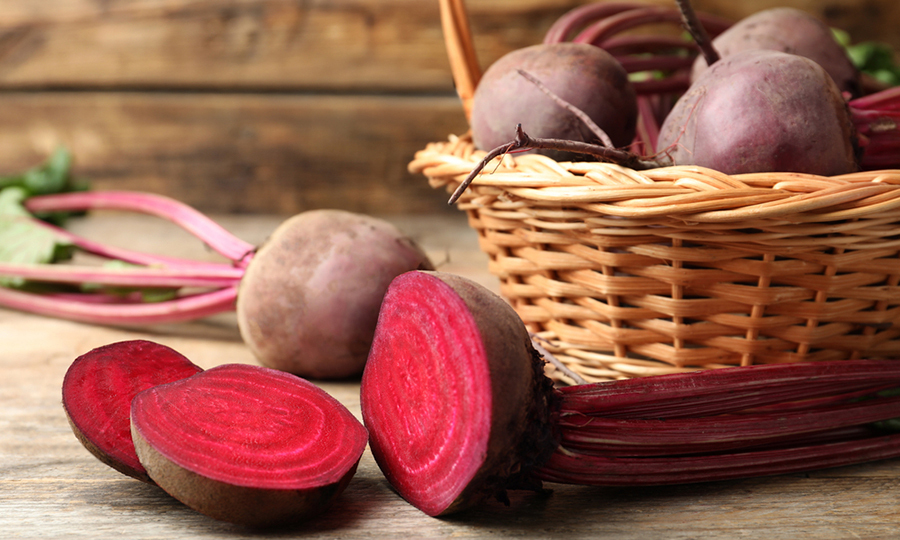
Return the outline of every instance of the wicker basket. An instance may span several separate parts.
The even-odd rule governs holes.
[[[900,356],[900,170],[867,172],[831,178],[787,173],[730,175],[695,167],[672,167],[639,172],[607,163],[556,162],[541,155],[504,156],[478,177],[458,201],[489,260],[489,270],[501,280],[501,292],[551,353],[587,381],[654,375],[693,369],[781,362],[816,361]],[[433,187],[453,191],[486,154],[475,149],[468,134],[430,145],[417,154],[409,169],[425,175]],[[479,74],[462,0],[441,0],[445,34],[456,86],[467,112]]]

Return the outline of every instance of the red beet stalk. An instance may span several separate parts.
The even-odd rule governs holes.
[[[205,262],[154,255],[107,245],[84,238],[36,219],[30,219],[34,225],[46,228],[83,251],[105,260],[123,261],[136,267],[110,267],[87,265],[34,264],[0,264],[0,274],[29,280],[74,285],[88,284],[114,287],[157,288],[188,291],[171,299],[157,302],[144,302],[139,295],[124,296],[92,292],[57,294],[36,293],[0,287],[0,305],[17,310],[97,324],[136,325],[181,322],[233,310],[239,282],[255,252],[254,246],[236,237],[198,211],[173,199],[148,193],[112,191],[90,191],[31,197],[24,204],[30,212],[78,211],[104,209],[144,213],[172,221],[228,260],[221,263]]]
[[[595,485],[632,485],[701,482],[803,471],[900,456],[900,436],[873,427],[873,423],[900,416],[900,399],[883,390],[900,388],[900,360],[858,360],[737,367],[557,388],[544,376],[542,360],[533,348],[523,323],[507,303],[481,286],[457,276],[430,272],[411,272],[397,277],[386,293],[361,386],[361,405],[374,457],[392,486],[408,501],[431,516],[460,511],[493,496],[505,501],[507,489],[539,489],[542,481]]]
[[[575,8],[558,19],[545,35],[544,43],[555,43],[569,41],[593,44],[608,51],[631,73],[658,71],[668,74],[664,79],[633,80],[637,94],[643,96],[664,93],[677,93],[685,91],[690,83],[687,75],[698,50],[696,45],[691,41],[672,36],[622,34],[627,31],[644,25],[670,24],[677,28],[681,23],[681,15],[678,9],[658,6],[649,6],[643,3],[614,2],[589,4]],[[717,35],[729,27],[731,22],[702,12],[698,16],[711,36]]]
[[[888,168],[900,168],[900,87],[894,87],[849,101],[850,112],[860,140],[860,145],[863,151],[860,165],[863,170],[876,170]]]
[[[593,44],[606,50],[618,60],[629,74],[634,75],[632,83],[638,96],[639,115],[638,134],[630,150],[639,155],[654,155],[659,128],[676,97],[690,86],[690,69],[699,50],[695,43],[677,36],[643,35],[628,34],[627,31],[645,25],[669,24],[676,28],[682,23],[679,9],[648,5],[638,2],[599,2],[576,7],[558,19],[545,35],[544,43],[556,43],[569,41]],[[698,15],[708,32],[714,36],[731,26],[731,22],[702,12]],[[643,73],[657,73],[665,76],[639,77]]]
[[[616,486],[621,485],[657,485],[729,480],[759,476],[786,474],[847,465],[900,456],[900,434],[855,439],[844,442],[782,448],[777,450],[692,456],[670,456],[654,458],[631,458],[603,457],[569,451],[562,447],[553,454],[549,461],[535,471],[536,477],[546,481],[584,485]]]

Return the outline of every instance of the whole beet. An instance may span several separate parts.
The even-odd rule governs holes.
[[[857,171],[858,150],[855,132],[847,105],[834,82],[821,66],[805,57],[769,50],[750,50],[722,58],[699,76],[685,95],[681,97],[662,125],[656,151],[668,153],[675,165],[696,165],[710,168],[729,174],[782,171],[832,176]]]
[[[427,256],[414,242],[390,223],[375,217],[337,210],[313,210],[299,214],[284,222],[256,253],[240,285],[236,309],[241,336],[262,365],[310,378],[323,379],[345,378],[361,374],[367,357],[383,295],[394,277],[409,270],[433,268]]]
[[[635,92],[624,69],[610,54],[596,46],[577,43],[537,44],[512,51],[495,62],[486,70],[474,94],[471,125],[475,146],[484,150],[490,150],[514,140],[516,124],[521,124],[531,137],[554,138],[597,143],[597,137],[579,118],[556,102],[539,87],[521,75],[517,70],[523,70],[537,79],[552,92],[586,114],[607,134],[616,147],[628,145],[634,139],[637,117],[637,108]],[[558,160],[572,158],[557,151],[539,151]]]
[[[855,96],[860,93],[860,74],[840,44],[836,41],[830,28],[820,20],[805,11],[788,7],[780,7],[760,11],[741,20],[712,40],[712,44],[721,57],[726,57],[741,51],[757,49],[773,50],[806,57],[821,65],[831,76],[841,90]],[[692,75],[695,78],[709,66],[701,54],[695,62]]]

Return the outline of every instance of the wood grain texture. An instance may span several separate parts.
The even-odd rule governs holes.
[[[405,167],[416,152],[428,143],[466,130],[466,122],[456,97],[390,96],[288,95],[96,92],[0,92],[0,173],[13,173],[42,162],[57,144],[67,146],[74,156],[74,174],[89,179],[94,189],[131,189],[163,193],[209,212],[296,213],[305,209],[328,207],[380,214],[455,212],[446,205],[446,194],[434,192],[422,176],[410,174]]]
[[[7,0],[0,15],[0,85],[7,87],[131,87],[150,88],[355,89],[369,92],[374,89],[448,91],[453,90],[442,39],[437,0],[160,0],[52,1]],[[565,0],[521,1],[510,0],[474,0],[470,2],[476,31],[485,37],[479,46],[488,61],[507,50],[533,42],[560,14],[577,3]]]
[[[656,488],[600,488],[552,485],[553,494],[513,493],[510,507],[492,501],[473,511],[447,519],[432,519],[401,500],[390,488],[367,450],[355,477],[333,508],[300,527],[264,534],[274,538],[542,538],[640,540],[649,538],[686,539],[832,540],[862,538],[896,538],[900,533],[897,493],[900,488],[900,459],[818,472],[730,482]],[[90,326],[0,310],[0,430],[0,527],[4,538],[116,540],[120,539],[259,538],[261,534],[212,520],[188,509],[158,489],[126,477],[101,464],[78,443],[67,424],[60,400],[61,379],[72,360],[92,348],[125,339],[151,339],[175,348],[204,368],[230,362],[253,363],[253,358],[241,343],[232,315],[224,315],[193,323],[130,330]],[[392,216],[399,227],[415,236],[442,269],[470,277],[496,291],[496,280],[486,272],[486,261],[462,215],[452,217]],[[100,213],[72,224],[73,229],[92,238],[143,250],[182,256],[208,257],[196,241],[168,223],[141,216]],[[277,216],[222,216],[219,222],[249,242],[260,243],[281,219]],[[359,417],[358,382],[322,383],[324,387]]]

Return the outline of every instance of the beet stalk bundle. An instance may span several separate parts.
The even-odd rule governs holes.
[[[828,362],[748,366],[554,388],[521,320],[504,300],[467,279],[441,273],[412,272],[396,277],[385,296],[371,352],[362,378],[361,405],[374,457],[393,487],[409,502],[429,515],[444,515],[465,509],[492,496],[505,501],[507,489],[540,489],[542,481],[590,485],[650,485],[702,482],[797,472],[900,456],[900,437],[875,423],[900,416],[900,360],[847,360]]]

